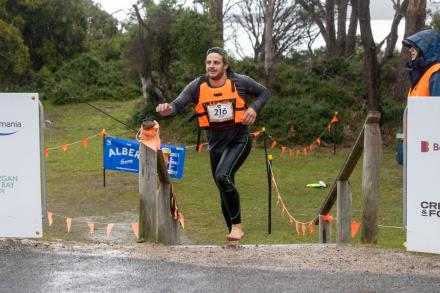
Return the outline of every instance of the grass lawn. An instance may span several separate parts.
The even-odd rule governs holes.
[[[47,184],[48,210],[55,214],[54,225],[49,227],[45,223],[45,238],[81,241],[90,241],[83,235],[88,231],[84,219],[93,219],[98,222],[95,229],[104,230],[106,223],[115,223],[115,229],[120,225],[128,226],[136,217],[139,203],[138,194],[138,178],[136,174],[107,171],[107,187],[102,187],[102,138],[96,137],[89,140],[88,148],[84,149],[81,143],[70,145],[64,154],[62,148],[50,151],[47,160]],[[349,149],[338,149],[334,156],[331,149],[319,148],[307,157],[291,158],[286,154],[281,156],[279,148],[274,150],[273,168],[281,195],[289,212],[299,221],[308,222],[314,218],[330,188],[320,189],[305,188],[306,184],[322,180],[332,185],[346,159]],[[236,176],[236,183],[241,195],[242,220],[246,235],[243,243],[318,243],[318,235],[297,235],[295,225],[291,225],[286,215],[282,215],[276,203],[276,192],[272,195],[272,234],[267,234],[268,200],[267,181],[263,151],[260,140]],[[201,154],[189,149],[187,154],[183,180],[174,180],[179,207],[185,216],[185,234],[193,243],[208,244],[225,244],[226,230],[219,205],[219,195],[210,173],[208,154],[205,147]],[[48,129],[46,133],[46,148],[58,147],[96,134],[105,127],[107,133],[116,137],[134,139],[133,132],[85,104],[58,106],[45,104],[45,118],[53,123],[52,136]],[[402,169],[394,161],[394,149],[384,149],[381,173],[381,190],[379,224],[386,226],[402,226]],[[137,101],[124,102],[94,102],[93,104],[121,120],[127,121]],[[361,183],[362,159],[350,179],[353,191],[353,219],[361,223],[362,212]],[[405,240],[404,230],[381,227],[377,246],[400,248]],[[161,125],[162,142],[180,144],[173,131],[177,126],[170,120]],[[65,217],[72,217],[74,223],[71,234],[66,233]],[[354,240],[354,244],[360,244],[359,233]],[[331,213],[336,218],[336,206]]]

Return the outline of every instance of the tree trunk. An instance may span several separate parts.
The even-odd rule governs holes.
[[[426,0],[411,0],[408,5],[407,12],[405,18],[405,31],[404,38],[405,38],[423,29],[425,25],[426,11]],[[410,60],[410,56],[408,51],[404,46],[401,52],[399,64],[399,70],[398,75],[394,89],[394,96],[396,100],[402,101],[406,99],[408,91],[410,87],[410,81],[408,73],[405,68],[405,64]]]
[[[361,37],[364,50],[364,58],[367,70],[368,86],[368,98],[367,103],[369,111],[380,111],[380,80],[379,67],[377,55],[376,46],[373,36],[371,28],[370,17],[370,12],[369,8],[370,4],[370,0],[363,0],[359,2],[359,20],[361,33]]]
[[[265,26],[264,30],[265,46],[265,56],[264,65],[268,87],[271,89],[273,84],[274,75],[273,71],[274,57],[273,34],[273,19],[275,4],[276,0],[265,0]]]
[[[337,25],[338,29],[337,30],[337,51],[338,49],[337,55],[340,56],[344,56],[345,54],[346,38],[347,37],[346,30],[346,24],[347,14],[348,4],[349,0],[337,0],[337,12],[338,10]]]
[[[354,54],[355,52],[357,36],[356,35],[358,23],[359,14],[358,9],[358,0],[350,0],[351,5],[352,7],[349,26],[347,35],[346,40],[344,57],[348,57]]]
[[[217,45],[223,46],[224,42],[224,38],[223,31],[224,27],[223,20],[223,0],[210,0],[209,5],[209,10],[212,21],[213,20],[214,24],[215,38],[218,42],[219,44]]]
[[[338,55],[338,49],[336,41],[335,20],[335,0],[326,0],[325,5],[325,22],[328,38],[328,43],[327,41],[326,46],[327,52],[329,57],[337,57]]]

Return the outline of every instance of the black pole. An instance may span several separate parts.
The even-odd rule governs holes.
[[[103,137],[103,145],[102,143],[103,149],[103,186],[105,189],[106,185],[106,179],[105,162],[105,138],[106,136],[104,132]]]
[[[271,177],[270,165],[267,148],[267,139],[268,137],[266,133],[265,128],[262,129],[263,135],[263,139],[265,155],[266,168],[268,181],[268,230],[268,234],[271,234],[271,193],[272,185],[271,187],[272,182]]]
[[[336,124],[333,124],[333,142],[334,140],[333,149],[333,153],[335,156],[336,152]]]
[[[198,129],[197,140],[196,147],[196,151],[200,151],[199,150],[201,135],[201,129],[199,126]]]

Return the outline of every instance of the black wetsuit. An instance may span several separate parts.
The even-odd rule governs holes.
[[[218,128],[206,129],[205,131],[208,141],[208,148],[210,152],[210,158],[212,174],[221,196],[221,205],[224,217],[227,225],[230,231],[232,224],[241,224],[240,203],[239,195],[234,183],[234,175],[246,159],[250,152],[251,146],[250,127],[246,125],[237,124],[235,125]],[[233,81],[240,97],[244,99],[248,107],[252,108],[258,113],[270,97],[270,93],[265,87],[249,77],[231,72],[228,72],[228,78]],[[202,82],[206,81],[209,83],[206,76],[202,76],[189,83],[182,92],[171,104],[173,108],[173,115],[179,112],[189,103],[198,104],[199,87]],[[249,105],[249,98],[255,98],[255,101]]]

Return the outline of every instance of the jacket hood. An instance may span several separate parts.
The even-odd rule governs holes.
[[[415,47],[417,50],[423,54],[416,59],[421,59],[421,63],[428,64],[438,61],[440,61],[440,34],[436,31],[431,29],[429,30],[424,30],[416,33],[406,38],[402,41],[403,45],[407,47]]]

